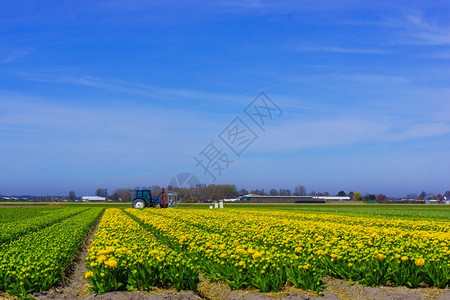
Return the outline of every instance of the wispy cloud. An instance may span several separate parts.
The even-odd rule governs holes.
[[[336,76],[346,80],[356,81],[369,84],[386,84],[393,85],[404,84],[410,82],[410,79],[406,77],[402,76],[389,75],[379,74],[342,74],[338,76]]]
[[[220,2],[220,5],[229,6],[239,7],[248,8],[257,8],[266,7],[267,5],[268,4],[263,2],[265,1],[259,0],[241,0],[237,1],[224,1]]]
[[[258,141],[264,147],[255,147],[259,152],[284,151],[295,151],[303,149],[319,147],[337,147],[350,144],[366,143],[395,142],[421,138],[432,137],[450,133],[450,122],[429,122],[398,124],[397,120],[391,120],[387,118],[381,121],[376,121],[364,120],[356,117],[343,119],[338,117],[335,117],[328,120],[310,121],[295,121],[285,122],[279,126],[275,126],[264,136],[264,140]]]
[[[293,48],[298,51],[317,52],[328,52],[348,54],[384,54],[389,52],[383,49],[373,48],[352,48],[348,47],[330,46],[310,45],[306,45],[308,46],[300,46]]]
[[[174,160],[187,155],[192,156],[199,150],[196,146],[220,129],[216,119],[203,113],[172,110],[151,106],[131,106],[124,104],[111,105],[98,107],[85,107],[75,103],[69,104],[59,103],[43,98],[30,97],[23,94],[0,94],[0,147],[4,152],[14,149],[28,154],[27,160],[33,160],[37,156],[46,156],[56,154],[63,160],[69,161],[77,157],[84,157],[86,166],[97,160],[105,163],[111,159],[116,159],[120,161],[135,161],[139,158],[148,162],[152,160],[152,156],[170,158]],[[178,147],[183,144],[183,151]],[[109,154],[102,158],[102,153]],[[175,140],[177,145],[172,145]]]
[[[137,83],[123,80],[106,79],[90,76],[71,77],[65,76],[55,77],[25,72],[21,72],[17,73],[21,78],[27,80],[47,83],[68,84],[84,86],[99,89],[119,92],[155,98],[162,99],[172,99],[177,98],[192,99],[215,102],[217,101],[231,103],[244,103],[250,99],[245,95],[214,93],[188,89],[159,87],[153,85]]]
[[[406,44],[425,45],[450,45],[450,28],[449,26],[434,24],[427,20],[423,17],[422,13],[418,12],[413,14],[406,14],[404,23],[397,23],[397,26],[403,27],[404,32],[400,34],[405,36],[399,41]]]
[[[447,51],[439,52],[430,53],[426,55],[425,56],[425,57],[438,58],[450,58],[450,50]]]
[[[0,61],[0,64],[3,64],[12,63],[32,53],[34,49],[35,48],[24,48],[22,49],[18,49],[14,50],[6,57]]]

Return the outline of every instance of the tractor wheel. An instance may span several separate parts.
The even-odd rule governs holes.
[[[154,203],[154,208],[158,208],[157,209],[161,208],[161,204],[160,203],[156,203],[155,205]]]
[[[132,206],[134,208],[142,209],[145,208],[145,201],[141,199],[137,199],[133,201]]]

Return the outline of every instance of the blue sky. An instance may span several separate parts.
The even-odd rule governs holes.
[[[239,188],[290,188],[302,183],[308,191],[336,193],[340,190],[401,196],[419,192],[443,193],[450,188],[450,62],[450,4],[440,1],[276,1],[214,1],[208,4],[190,1],[1,1],[0,8],[0,194],[66,194],[73,189],[77,195],[93,194],[98,187],[107,187],[111,193],[115,188],[148,185],[165,185],[179,172],[192,172],[204,183],[213,183],[194,160],[212,140],[233,161],[214,183],[234,183]],[[238,116],[259,136],[239,157],[219,140],[218,136]],[[243,111],[263,90],[284,113],[269,121],[263,132]]]

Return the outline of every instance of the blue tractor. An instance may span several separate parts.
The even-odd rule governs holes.
[[[152,197],[151,190],[144,189],[140,189],[132,191],[134,193],[133,197],[132,206],[134,208],[139,208],[141,209],[147,207],[162,208],[173,207],[177,207],[177,194],[172,192],[166,193],[163,187],[162,190],[158,197]]]

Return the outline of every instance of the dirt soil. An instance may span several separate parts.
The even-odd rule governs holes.
[[[57,287],[47,292],[37,293],[30,295],[37,299],[42,300],[56,299],[60,300],[64,299],[68,300],[72,299],[99,300],[178,300],[198,300],[202,299],[215,300],[339,300],[337,299],[347,300],[450,300],[450,289],[425,288],[411,289],[404,287],[366,287],[346,281],[337,279],[329,278],[324,279],[327,283],[327,288],[319,295],[310,291],[306,291],[287,285],[279,293],[262,293],[255,289],[233,290],[225,284],[208,280],[201,281],[196,292],[188,291],[184,291],[178,292],[174,289],[160,289],[156,288],[149,291],[143,291],[127,292],[123,291],[106,293],[102,295],[97,295],[93,293],[89,293],[89,287],[83,276],[85,271],[84,264],[78,264],[74,273],[75,277],[65,286],[59,288]],[[3,298],[0,294],[0,299],[6,299],[11,300],[16,298],[13,297]],[[80,259],[85,256],[81,255]]]
[[[174,289],[160,289],[156,288],[149,291],[143,291],[127,292],[123,291],[106,293],[102,295],[98,295],[89,292],[89,284],[82,278],[86,270],[83,262],[87,252],[88,243],[87,242],[76,264],[70,280],[60,284],[49,291],[29,295],[39,300],[47,300],[51,299],[62,300],[78,299],[93,300],[168,300],[198,300],[202,299],[215,300],[329,300],[401,300],[450,300],[450,289],[425,288],[409,289],[405,287],[366,287],[343,280],[328,278],[323,279],[327,282],[327,288],[319,295],[310,291],[306,291],[287,285],[279,293],[262,293],[255,289],[233,290],[223,283],[206,280],[201,281],[196,292],[188,291],[178,292]],[[0,292],[0,300],[17,300],[18,298]]]

